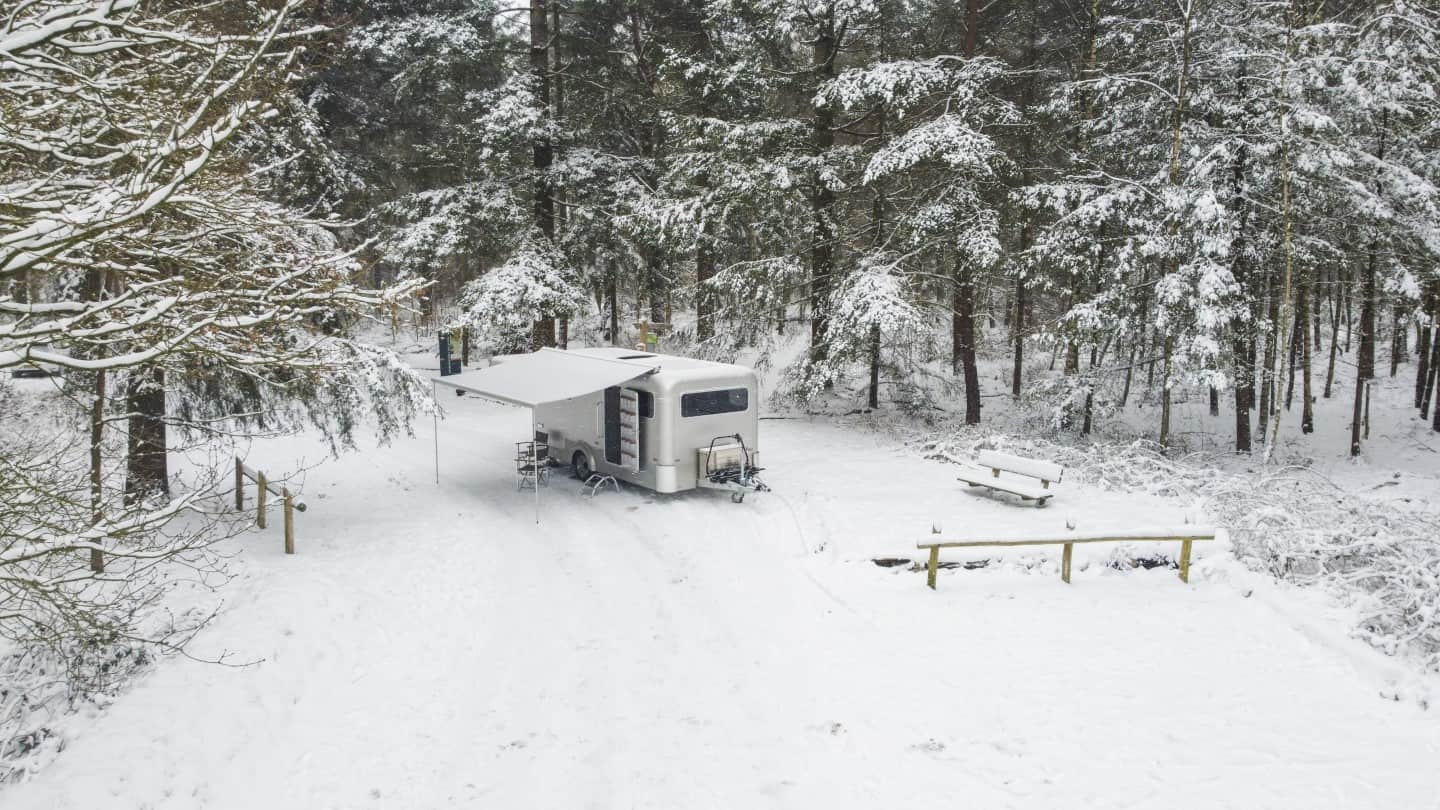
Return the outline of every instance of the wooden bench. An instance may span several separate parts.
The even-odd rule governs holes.
[[[1217,532],[1212,526],[1186,526],[1177,528],[1143,528],[1131,530],[1111,530],[1092,532],[1071,532],[1062,537],[1048,538],[1023,537],[1001,538],[994,536],[917,543],[917,548],[929,550],[927,584],[933,591],[936,587],[940,548],[1008,547],[1048,545],[1064,545],[1061,567],[1062,581],[1070,583],[1073,545],[1077,543],[1144,541],[1179,541],[1181,545],[1179,564],[1179,578],[1188,583],[1192,542],[1214,540]]]
[[[1002,491],[1019,496],[1023,500],[1035,500],[1039,508],[1045,506],[1046,500],[1055,494],[1049,487],[1051,482],[1059,483],[1064,471],[1060,465],[1045,461],[1025,458],[989,450],[984,450],[977,456],[975,468],[963,471],[957,478],[972,487],[984,487],[992,491]],[[1038,486],[1028,480],[1020,480],[1013,476],[1039,480]],[[1010,474],[1002,478],[1002,473]]]

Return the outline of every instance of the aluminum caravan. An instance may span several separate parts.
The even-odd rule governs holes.
[[[766,489],[758,476],[758,386],[754,371],[741,366],[618,348],[592,348],[566,353],[634,365],[638,375],[622,383],[582,396],[535,405],[536,432],[548,445],[550,459],[571,469],[583,482],[596,473],[665,494],[700,488],[726,489],[737,502],[748,492]]]

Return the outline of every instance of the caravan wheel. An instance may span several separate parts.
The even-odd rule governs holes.
[[[576,451],[572,457],[572,471],[576,478],[583,482],[589,479],[593,471],[588,460],[588,456],[582,451]]]

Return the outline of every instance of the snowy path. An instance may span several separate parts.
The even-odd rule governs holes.
[[[935,521],[950,529],[1059,527],[1070,512],[1087,527],[1118,521],[1177,522],[1174,504],[1070,489],[1045,511],[965,493],[946,466],[918,460],[884,439],[803,422],[763,422],[762,438],[776,494],[737,506],[709,493],[657,499],[632,490],[586,502],[573,481],[555,481],[540,531],[505,470],[511,441],[528,429],[526,413],[464,399],[444,429],[443,485],[432,483],[429,433],[393,448],[320,466],[309,475],[297,557],[284,558],[275,530],[250,534],[226,613],[198,641],[201,654],[227,649],[265,662],[237,669],[170,659],[86,728],[54,765],[31,782],[0,793],[5,808],[600,808],[879,807],[1440,808],[1440,709],[1380,699],[1386,661],[1340,633],[1299,596],[1264,587],[1251,598],[1200,550],[1194,585],[1182,586],[1169,569],[1118,572],[1078,559],[1074,586],[1062,586],[1053,568],[943,571],[938,593],[923,588],[923,574],[871,565],[870,556],[914,556],[913,544]],[[272,467],[280,446],[256,448]]]

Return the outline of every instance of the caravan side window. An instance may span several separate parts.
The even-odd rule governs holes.
[[[681,417],[690,417],[746,411],[748,407],[748,390],[744,388],[727,389],[683,394],[681,398]]]

